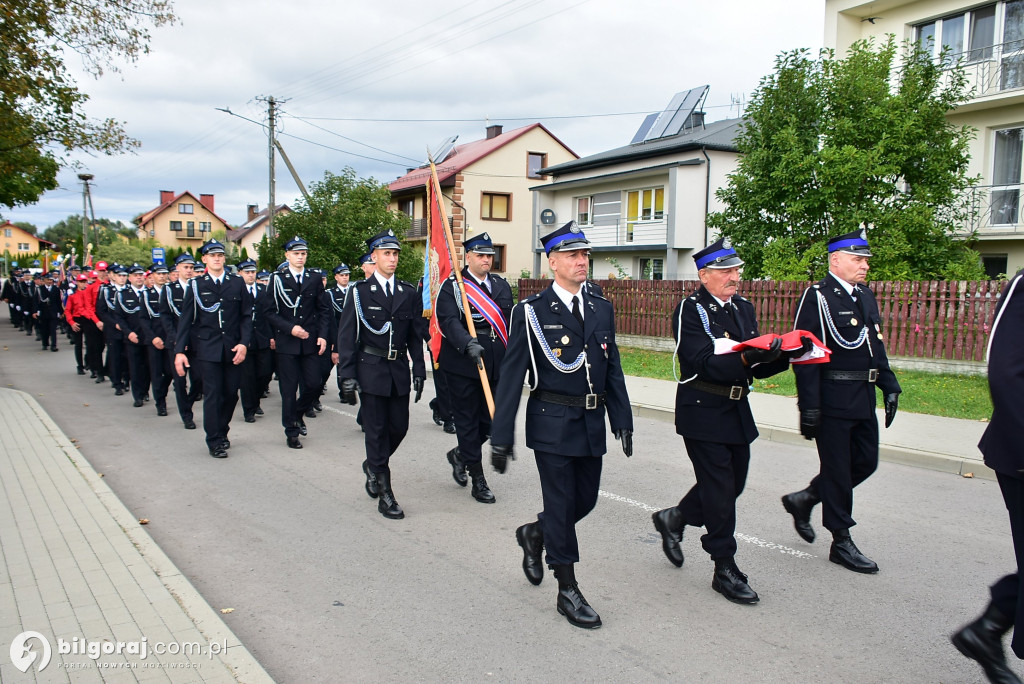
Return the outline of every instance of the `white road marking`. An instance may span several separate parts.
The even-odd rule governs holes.
[[[778,551],[781,553],[799,558],[809,559],[817,557],[811,554],[745,534],[736,531],[735,535],[736,539],[765,549]],[[647,504],[603,490],[599,490],[599,495],[606,498],[638,508],[646,512],[652,513],[661,510]]]

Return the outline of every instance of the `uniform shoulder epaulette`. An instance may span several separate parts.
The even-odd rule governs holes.
[[[817,283],[813,285],[814,290],[815,289],[819,289],[820,288],[820,284]]]
[[[604,294],[599,294],[589,291],[588,290],[588,295],[594,298],[610,302],[607,298],[602,295]]]
[[[739,295],[734,295],[735,298],[740,301],[746,302],[750,301],[745,298]]]
[[[544,292],[539,292],[526,298],[521,300],[520,303],[531,302],[540,299],[543,293]]]
[[[415,286],[410,283],[410,282],[402,280],[396,278],[396,284],[401,284],[411,288],[415,289]]]
[[[697,301],[699,298],[700,297],[696,294],[694,294],[690,296],[689,299],[693,301]]]
[[[490,273],[489,277],[493,278],[499,281],[507,282],[507,279],[497,274]]]

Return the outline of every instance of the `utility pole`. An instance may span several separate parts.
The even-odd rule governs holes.
[[[77,176],[83,183],[83,193],[82,238],[82,253],[85,254],[86,246],[89,241],[88,236],[88,218],[89,192],[89,182],[94,179],[94,174],[85,173],[81,173]]]
[[[275,99],[272,95],[265,98],[261,97],[257,99],[268,102],[268,157],[269,161],[268,200],[268,219],[266,233],[268,239],[273,239],[276,235],[274,224],[274,218],[276,206],[275,191],[276,187],[275,168],[275,145],[276,137],[275,133],[277,109],[284,101]]]

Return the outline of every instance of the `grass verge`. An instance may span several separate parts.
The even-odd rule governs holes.
[[[977,420],[988,420],[992,409],[986,377],[897,370],[896,374],[903,391],[900,397],[900,410],[931,415]],[[635,348],[620,348],[624,374],[673,381],[672,354]],[[768,378],[755,380],[754,391],[787,396],[796,396],[795,378],[791,371]],[[881,393],[877,392],[878,405],[881,406]]]

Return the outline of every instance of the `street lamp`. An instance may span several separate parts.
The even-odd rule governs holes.
[[[88,219],[87,200],[89,193],[89,182],[94,179],[94,175],[89,173],[79,173],[78,177],[83,183],[83,214],[82,218],[83,228],[83,250],[88,240]]]

